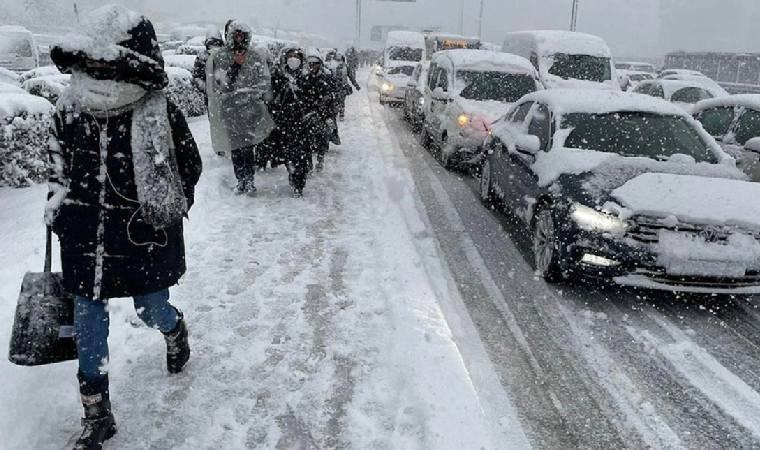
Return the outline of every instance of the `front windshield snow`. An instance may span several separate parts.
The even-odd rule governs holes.
[[[596,82],[603,82],[611,79],[611,67],[609,58],[586,55],[573,55],[560,53],[553,55],[553,63],[549,70],[549,74],[557,76],[563,79],[572,79]]]
[[[418,62],[422,60],[423,54],[423,50],[419,48],[405,47],[391,47],[388,51],[388,56],[390,60],[395,61],[413,61]]]
[[[668,160],[672,155],[683,154],[693,157],[697,162],[717,163],[718,161],[708,145],[688,121],[684,117],[638,112],[618,112],[603,114],[575,113],[564,116],[562,127],[572,129],[563,147],[592,150],[617,154],[627,157],[646,157],[658,160]]]
[[[28,40],[14,36],[0,35],[0,55],[14,55],[18,57],[32,57],[33,55],[31,44]]]
[[[527,75],[506,73],[493,71],[459,71],[457,74],[457,82],[465,86],[460,95],[462,98],[481,101],[490,100],[511,103],[515,102],[524,96],[536,90],[536,84],[533,78]]]

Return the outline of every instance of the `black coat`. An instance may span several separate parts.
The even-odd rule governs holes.
[[[182,222],[160,231],[144,222],[138,211],[137,194],[134,179],[131,144],[131,111],[103,120],[84,113],[76,115],[61,113],[55,116],[55,133],[61,148],[51,147],[51,160],[64,163],[51,176],[51,183],[67,184],[69,191],[53,223],[53,228],[60,241],[64,286],[71,293],[90,298],[97,296],[99,285],[100,299],[148,294],[175,285],[186,270]],[[168,110],[178,166],[188,204],[193,205],[194,188],[200,177],[202,164],[197,147],[183,115],[176,106],[169,102]],[[104,180],[99,176],[101,169],[100,137],[102,132],[107,132],[106,163],[107,175]],[[97,263],[102,254],[102,278],[98,281],[99,273]]]
[[[338,97],[342,89],[336,78],[329,74],[322,72],[316,74],[310,73],[301,77],[299,85],[303,94],[303,100],[305,108],[307,112],[304,125],[308,134],[315,136],[324,135],[330,133],[326,128],[326,121],[334,118],[337,114],[337,107]]]

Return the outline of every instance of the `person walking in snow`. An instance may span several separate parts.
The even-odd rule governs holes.
[[[218,32],[214,35],[208,36],[204,43],[205,45],[205,50],[198,54],[195,61],[192,74],[194,87],[204,94],[206,106],[208,104],[208,100],[206,84],[206,67],[208,58],[212,50],[224,46],[224,41]]]
[[[251,47],[252,31],[248,26],[238,21],[232,21],[227,28],[226,43],[224,47],[213,50],[208,60],[206,71],[209,102],[209,116],[212,144],[218,154],[230,154],[237,179],[236,194],[254,194],[256,190],[254,183],[256,165],[255,148],[266,139],[275,126],[265,103],[271,99],[271,76],[264,56]]]
[[[307,113],[304,95],[302,88],[303,70],[305,59],[303,50],[299,48],[284,48],[279,63],[274,72],[272,78],[273,98],[270,104],[270,110],[277,126],[270,137],[271,147],[279,149],[280,158],[286,161],[290,185],[293,190],[293,197],[302,198],[309,169],[310,150],[308,135],[305,131],[304,119]]]
[[[71,84],[59,100],[54,120],[54,136],[50,141],[50,194],[45,213],[46,222],[59,237],[64,288],[75,296],[75,327],[79,366],[77,374],[84,411],[83,430],[75,449],[97,449],[117,431],[111,408],[108,369],[109,351],[107,341],[109,330],[108,298],[132,297],[138,316],[150,327],[163,332],[167,348],[167,367],[169,374],[182,371],[190,356],[187,327],[183,314],[169,303],[169,287],[175,285],[186,270],[182,222],[193,203],[194,189],[202,170],[200,155],[181,111],[167,99],[164,89],[168,82],[153,26],[145,17],[119,6],[104,6],[84,18],[77,34],[51,49],[51,58],[62,72],[71,74]]]
[[[343,121],[345,117],[345,106],[346,98],[353,93],[352,84],[357,90],[361,89],[355,78],[351,73],[345,61],[345,57],[337,50],[329,53],[326,57],[326,61],[325,65],[335,78],[338,86],[337,97],[337,115],[336,119]],[[337,134],[337,126],[335,131]]]
[[[312,159],[311,155],[316,154],[317,158],[316,171],[322,171],[324,167],[324,158],[329,147],[330,139],[337,125],[334,119],[337,113],[337,97],[339,88],[335,79],[325,68],[319,51],[315,49],[309,49],[306,58],[307,67],[300,84],[303,95],[303,100],[307,113],[304,118],[304,127],[310,150],[309,163]]]

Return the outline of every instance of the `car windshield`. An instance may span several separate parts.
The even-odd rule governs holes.
[[[33,53],[31,43],[29,40],[17,35],[0,35],[0,54],[5,55],[14,55],[18,57],[32,57]]]
[[[683,117],[640,112],[618,112],[601,114],[577,113],[569,114],[563,118],[562,127],[572,129],[564,145],[568,148],[585,149],[613,153],[628,157],[647,157],[659,160],[666,160],[676,154],[690,155],[698,162],[718,163],[717,159],[706,142],[701,137],[696,129]]]
[[[417,62],[422,61],[423,54],[423,50],[419,48],[405,47],[395,46],[389,48],[388,52],[388,56],[390,60],[397,61],[415,61]]]
[[[410,76],[412,75],[414,71],[414,67],[412,66],[398,66],[396,67],[392,67],[387,70],[387,74],[392,75],[397,74],[401,74],[405,75]]]
[[[524,96],[536,90],[536,84],[533,78],[528,75],[489,71],[470,71],[457,71],[457,82],[465,86],[460,95],[462,98],[481,101],[488,100],[493,100],[510,103],[515,102]]]
[[[736,130],[735,137],[736,142],[741,145],[745,145],[747,141],[755,137],[760,137],[760,112],[753,110],[748,110],[741,116]]]
[[[703,111],[699,116],[699,120],[707,132],[713,136],[720,137],[725,136],[728,132],[734,117],[734,110],[730,107],[720,107]]]
[[[555,75],[564,79],[571,79],[584,80],[596,82],[603,82],[611,79],[611,67],[609,58],[586,55],[560,54],[553,54],[553,63],[549,70],[549,74]]]
[[[654,78],[650,75],[646,74],[633,74],[628,76],[631,81],[639,81],[650,80]]]

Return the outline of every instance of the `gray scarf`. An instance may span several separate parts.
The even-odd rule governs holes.
[[[179,172],[168,114],[166,97],[163,91],[146,92],[135,86],[113,81],[98,81],[80,73],[73,76],[71,88],[61,99],[59,106],[73,105],[77,109],[86,111],[98,118],[106,118],[132,110],[131,149],[137,198],[144,221],[158,229],[162,229],[180,222],[188,209]]]

